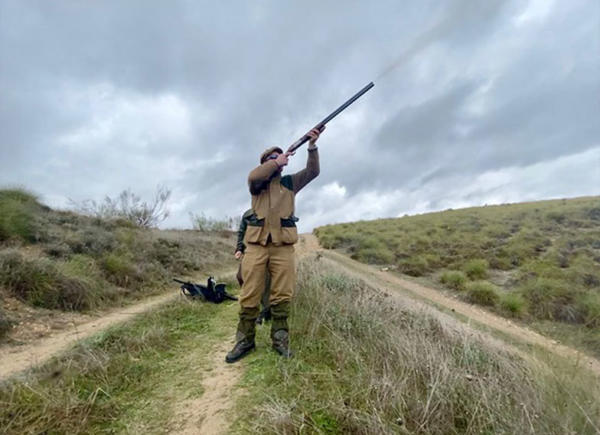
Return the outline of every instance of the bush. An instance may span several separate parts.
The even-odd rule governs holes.
[[[219,232],[226,231],[239,228],[239,219],[237,220],[233,218],[226,218],[222,220],[217,219],[205,216],[204,213],[198,214],[190,213],[190,218],[192,222],[193,229],[203,232]]]
[[[488,306],[496,306],[500,299],[496,286],[488,282],[484,281],[478,281],[467,284],[467,297],[470,302],[481,305]]]
[[[101,266],[105,273],[104,274],[107,280],[122,287],[134,286],[142,280],[140,275],[131,260],[125,256],[115,253],[111,253],[103,257],[101,262]]]
[[[582,314],[586,325],[591,328],[596,328],[600,327],[600,293],[596,292],[587,292],[580,295],[579,296],[576,301],[576,305],[578,309]]]
[[[66,258],[72,253],[71,249],[67,243],[61,242],[49,243],[44,249],[44,251],[49,257],[58,258]]]
[[[460,291],[465,289],[466,281],[467,283],[467,278],[463,272],[459,271],[445,271],[440,278],[440,282],[451,288],[455,290],[459,290]]]
[[[35,218],[35,210],[38,206],[36,198],[32,195],[20,190],[0,190],[0,241],[4,241],[13,238],[19,239],[29,242],[34,242],[37,238],[37,224]]]
[[[466,275],[472,280],[479,280],[487,278],[488,274],[488,269],[489,265],[486,259],[474,259],[469,261],[464,265],[463,269]]]
[[[106,252],[114,250],[117,246],[114,233],[107,230],[99,226],[84,226],[72,231],[65,235],[64,239],[70,251],[77,254],[86,254],[101,255]]]
[[[390,264],[394,262],[395,258],[394,253],[384,246],[364,248],[359,250],[353,257],[359,261],[371,264]]]
[[[523,296],[517,293],[506,293],[501,297],[500,301],[500,305],[503,310],[507,312],[510,316],[515,317],[522,317],[527,310],[527,303]]]
[[[72,310],[85,310],[96,307],[99,301],[99,295],[90,289],[84,278],[64,275],[55,264],[46,259],[26,259],[16,251],[10,250],[0,253],[0,283],[17,298],[34,306],[53,309]]]
[[[164,186],[158,185],[154,197],[150,202],[142,201],[140,197],[128,189],[121,192],[117,197],[113,198],[106,196],[103,202],[99,203],[93,200],[87,200],[80,202],[71,202],[78,212],[89,216],[93,216],[103,220],[111,220],[126,221],[143,228],[148,228],[155,227],[166,219],[169,215],[167,204],[172,192]]]
[[[419,256],[414,256],[400,261],[398,265],[400,271],[408,275],[416,277],[422,276],[426,274],[431,271],[428,263],[426,258]]]
[[[528,300],[531,313],[538,318],[546,320],[556,320],[571,323],[583,323],[586,317],[581,305],[576,304],[577,293],[570,282],[555,278],[533,278],[526,281],[521,285],[520,290],[521,294]]]

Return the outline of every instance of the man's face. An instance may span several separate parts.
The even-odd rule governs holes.
[[[275,151],[269,155],[266,159],[266,161],[273,160],[277,159],[277,158],[280,154],[279,152]],[[282,172],[283,168],[284,167],[280,167],[278,170],[278,172]]]
[[[266,159],[267,161],[269,160],[273,160],[277,159],[277,158],[280,154],[279,152],[275,151],[269,155]]]

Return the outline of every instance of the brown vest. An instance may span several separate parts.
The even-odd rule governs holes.
[[[295,193],[289,188],[281,184],[282,176],[276,176],[269,183],[258,195],[252,195],[252,208],[256,214],[256,219],[249,219],[245,237],[245,243],[258,243],[262,245],[266,245],[270,234],[272,243],[276,245],[296,243],[298,239],[297,230],[293,218]]]

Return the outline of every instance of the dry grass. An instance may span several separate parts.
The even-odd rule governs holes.
[[[33,306],[81,311],[114,305],[128,299],[142,297],[168,284],[173,276],[188,277],[202,272],[208,275],[235,262],[231,253],[234,242],[232,232],[203,233],[196,231],[163,231],[139,228],[124,220],[104,220],[66,212],[53,211],[39,203],[34,195],[18,189],[0,191],[0,283],[8,293]]]
[[[351,279],[315,262],[305,262],[300,266],[298,292],[293,311],[292,344],[297,356],[290,361],[283,361],[271,353],[257,353],[249,358],[244,386],[248,391],[247,397],[238,404],[241,417],[236,427],[240,433],[349,433],[365,434],[402,433],[444,434],[453,433],[542,433],[546,434],[595,433],[600,416],[598,383],[586,373],[546,372],[460,328],[456,328],[427,314],[402,308],[364,283]]]
[[[502,287],[502,291],[508,294],[499,305],[496,297],[477,298],[464,291],[461,296],[474,302],[499,307],[496,311],[511,317],[517,317],[534,325],[548,320],[560,323],[555,329],[562,331],[572,331],[571,325],[577,325],[577,334],[572,336],[571,342],[600,356],[600,234],[600,197],[581,198],[463,209],[398,218],[323,226],[314,230],[324,248],[342,248],[354,258],[369,263],[394,265],[402,273],[436,280],[440,277],[444,285],[453,290],[462,291],[466,285],[456,273],[461,270],[471,281],[485,280]],[[501,283],[493,279],[501,275],[507,277]],[[575,336],[586,336],[582,341]]]
[[[26,374],[0,383],[0,434],[42,434],[135,433],[165,433],[177,407],[187,399],[202,394],[202,379],[206,373],[204,369],[215,344],[231,333],[235,323],[235,312],[229,304],[214,305],[181,300],[162,307],[156,311],[142,315],[134,321],[108,330],[80,343],[69,352]]]

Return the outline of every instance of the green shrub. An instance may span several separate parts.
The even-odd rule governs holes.
[[[585,292],[577,296],[576,304],[577,308],[582,315],[586,326],[592,328],[596,328],[600,327],[600,293],[596,292]]]
[[[412,257],[401,260],[398,265],[400,271],[408,275],[416,277],[422,276],[430,272],[431,270],[427,261],[427,259],[421,256],[412,256]]]
[[[583,323],[585,319],[585,315],[582,311],[581,306],[577,306],[576,301],[577,291],[571,282],[555,278],[531,278],[523,283],[520,288],[520,292],[528,300],[530,307],[530,312],[539,319],[556,320],[571,323]]]
[[[512,317],[522,317],[527,310],[527,303],[523,296],[517,293],[506,293],[501,297],[500,301],[500,305],[502,309]]]
[[[35,210],[37,207],[37,203],[34,197],[25,192],[18,190],[0,190],[0,241],[4,241],[13,238],[20,239],[24,241],[31,242],[36,241],[38,227],[35,218]]]
[[[487,278],[488,274],[488,269],[489,265],[486,259],[474,259],[469,261],[464,265],[463,269],[466,275],[472,280],[478,280]]]
[[[101,255],[109,251],[112,251],[117,248],[117,243],[114,232],[108,230],[98,225],[91,225],[79,225],[75,231],[68,232],[65,238],[65,242],[73,253],[80,254],[84,254]]]
[[[4,189],[0,190],[0,201],[5,200],[11,200],[16,202],[25,203],[29,203],[33,204],[37,203],[38,199],[36,195],[24,189],[17,188],[15,189]]]
[[[102,258],[101,266],[104,271],[104,274],[107,280],[122,287],[134,287],[141,281],[141,277],[135,266],[128,257],[115,253],[109,253]]]
[[[463,272],[459,271],[445,271],[440,278],[440,282],[451,288],[455,290],[464,290],[467,281],[467,277]]]
[[[567,218],[566,214],[554,211],[547,213],[546,218],[548,220],[558,224],[563,224]]]
[[[44,247],[44,252],[50,257],[56,258],[56,259],[68,257],[72,253],[71,249],[68,244],[65,243],[63,241],[50,243]]]
[[[371,264],[390,264],[394,262],[395,256],[393,252],[384,246],[377,247],[373,247],[363,248],[359,249],[354,257],[360,261]]]
[[[65,263],[60,263],[60,269],[64,274],[68,276],[89,278],[97,282],[103,281],[102,273],[94,258],[83,254],[77,254],[72,256]]]
[[[484,281],[476,281],[467,284],[467,297],[470,302],[481,305],[488,306],[496,306],[500,299],[496,286],[488,282]]]
[[[85,280],[81,278],[64,275],[54,263],[47,259],[26,259],[16,251],[10,250],[0,253],[0,283],[16,297],[32,305],[46,308],[68,310],[84,310],[92,308],[98,305],[98,295],[87,286]]]

